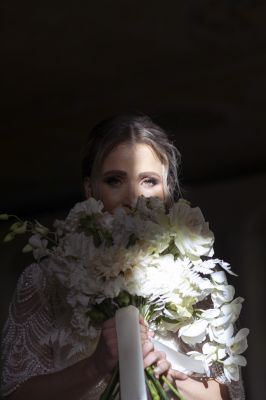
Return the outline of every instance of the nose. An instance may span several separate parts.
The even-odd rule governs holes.
[[[125,193],[123,201],[123,206],[131,209],[135,207],[137,200],[138,197],[142,194],[140,189],[136,184],[132,183],[129,183],[125,189]]]

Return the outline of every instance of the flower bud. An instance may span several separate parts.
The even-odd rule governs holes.
[[[14,232],[12,232],[8,233],[4,238],[3,241],[5,242],[9,242],[13,240],[15,236]]]
[[[130,303],[130,295],[125,291],[121,291],[117,297],[115,298],[117,299],[115,299],[119,306],[122,307],[128,306]]]
[[[45,227],[40,224],[39,224],[35,226],[34,229],[35,232],[41,234],[42,236],[46,236],[49,232],[49,229]]]
[[[93,308],[87,313],[91,320],[96,323],[101,323],[105,321],[106,319],[106,318],[105,314],[101,311],[94,308]]]
[[[13,232],[16,234],[24,234],[26,232],[27,228],[27,221],[26,221],[22,223],[18,223],[18,224],[14,229],[13,227]]]
[[[12,231],[16,231],[14,230],[17,229],[20,225],[21,227],[21,222],[18,221],[14,223],[10,226],[10,230]]]
[[[33,251],[33,247],[29,244],[27,244],[27,246],[26,244],[22,250],[23,253],[27,253]]]

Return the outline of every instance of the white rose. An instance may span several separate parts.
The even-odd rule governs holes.
[[[208,223],[205,220],[201,211],[198,207],[192,209],[186,201],[181,199],[173,206],[169,213],[170,223],[172,227],[175,244],[182,256],[186,255],[196,259],[202,256],[212,256],[213,252],[214,234],[210,231]]]
[[[92,197],[82,202],[76,203],[75,205],[70,212],[69,216],[70,215],[77,214],[84,214],[88,215],[101,213],[103,209],[103,203],[99,200],[97,200]]]

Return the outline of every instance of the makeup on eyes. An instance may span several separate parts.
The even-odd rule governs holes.
[[[111,170],[113,171],[108,171],[103,174],[103,182],[106,183],[111,186],[119,186],[123,181],[127,179],[127,174],[125,171],[115,170]],[[161,183],[161,176],[158,174],[154,172],[143,172],[138,175],[138,177],[139,181],[144,183],[146,185],[152,187],[160,183]]]

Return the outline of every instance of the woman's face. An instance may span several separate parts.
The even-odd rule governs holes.
[[[110,211],[117,207],[121,206],[127,208],[131,208],[135,203],[138,196],[142,195],[146,197],[158,197],[164,201],[163,176],[163,165],[152,148],[148,145],[140,143],[134,145],[127,143],[122,143],[113,149],[104,160],[99,180],[97,183],[100,198],[103,202],[105,210]],[[85,186],[85,191],[89,197],[88,193]]]

